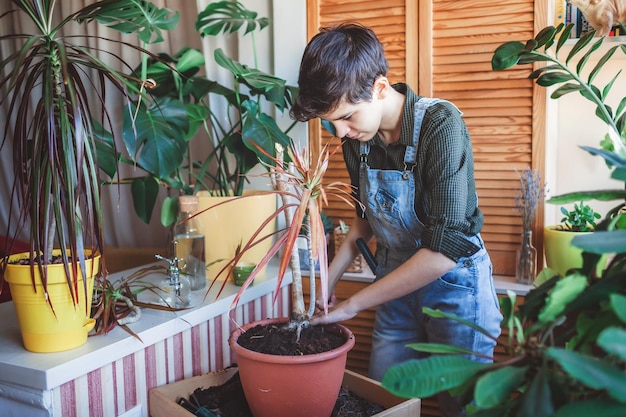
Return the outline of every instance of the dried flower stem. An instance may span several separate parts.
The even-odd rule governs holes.
[[[518,173],[520,182],[520,188],[519,192],[515,198],[515,203],[522,218],[522,222],[524,231],[531,230],[532,225],[536,212],[537,207],[544,198],[546,189],[545,184],[542,184],[541,179],[541,175],[537,172],[531,169],[525,169]]]

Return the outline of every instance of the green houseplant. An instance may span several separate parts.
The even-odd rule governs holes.
[[[110,25],[119,31],[140,33],[150,39],[178,22],[178,15],[156,7],[148,2],[122,1],[105,1],[93,3],[80,10],[58,17],[58,2],[47,0],[13,0],[14,11],[2,15],[3,20],[22,14],[31,22],[32,33],[14,33],[1,36],[0,41],[6,44],[13,43],[15,49],[3,56],[0,66],[6,70],[0,78],[0,104],[8,108],[7,119],[3,121],[3,138],[0,149],[13,152],[14,179],[11,204],[16,201],[21,209],[9,221],[8,234],[14,241],[25,227],[29,232],[29,252],[12,258],[6,257],[1,261],[2,275],[10,284],[26,349],[37,351],[54,351],[68,349],[84,343],[94,320],[89,318],[93,277],[99,270],[98,263],[104,247],[103,226],[100,204],[100,161],[96,147],[114,147],[113,142],[96,142],[98,125],[110,123],[115,119],[105,105],[105,92],[118,91],[122,97],[129,98],[129,90],[142,95],[142,82],[98,58],[98,48],[93,46],[94,40],[147,52],[128,43],[94,35],[72,35],[75,25],[96,19],[103,13],[112,13],[121,25]],[[42,311],[26,316],[34,307],[21,308],[17,298],[23,293],[42,302]],[[129,65],[120,57],[109,52],[109,57],[125,70]],[[44,330],[29,327],[43,324]],[[18,258],[25,265],[14,265]],[[68,307],[62,307],[62,300],[68,302]]]
[[[185,46],[172,56],[163,53],[156,59],[144,55],[142,63],[135,71],[139,78],[153,80],[154,86],[150,91],[152,100],[139,95],[132,100],[130,114],[135,114],[135,118],[125,117],[122,132],[126,152],[112,157],[141,169],[144,174],[130,178],[116,179],[115,182],[131,183],[135,212],[147,224],[150,220],[161,186],[176,192],[166,197],[161,208],[161,224],[169,227],[176,219],[178,194],[191,195],[203,190],[212,196],[242,196],[248,173],[263,160],[266,164],[271,161],[251,145],[252,140],[270,155],[275,155],[273,143],[280,143],[286,148],[289,143],[288,132],[294,124],[283,131],[277,124],[270,112],[287,110],[298,90],[284,80],[234,60],[219,48],[214,51],[213,60],[232,77],[233,87],[228,87],[202,74],[205,64],[203,52]],[[241,32],[252,37],[252,49],[256,63],[256,47],[254,33],[267,27],[269,20],[246,8],[238,1],[218,1],[209,3],[197,16],[195,27],[201,36],[226,36]],[[202,141],[202,147],[211,150],[205,155],[195,155],[192,151],[192,143]]]
[[[523,304],[515,309],[515,294],[511,293],[500,302],[504,315],[502,326],[510,331],[506,348],[510,354],[509,359],[491,364],[477,364],[457,355],[465,353],[453,347],[428,344],[413,346],[419,350],[441,354],[395,366],[385,375],[383,386],[400,396],[426,396],[446,389],[459,396],[467,408],[479,416],[611,416],[626,415],[626,354],[623,348],[626,344],[626,231],[623,227],[624,217],[620,211],[626,192],[621,190],[591,190],[554,197],[550,200],[562,204],[596,199],[604,201],[623,200],[597,226],[593,233],[576,237],[572,243],[584,250],[583,266],[561,277],[548,271],[539,275],[536,289],[529,292]],[[607,94],[618,78],[618,73],[605,87],[594,86],[594,79],[615,53],[626,53],[626,46],[618,43],[602,55],[586,77],[581,74],[586,64],[605,39],[594,39],[594,32],[586,35],[576,42],[569,53],[562,50],[572,26],[546,27],[528,42],[509,42],[500,46],[494,53],[492,63],[494,70],[502,70],[516,65],[545,62],[529,77],[542,87],[556,86],[551,98],[577,92],[596,105],[596,115],[606,123],[607,135],[603,149],[583,147],[589,154],[601,156],[612,169],[611,177],[626,182],[626,153],[626,98],[620,99],[615,108],[605,102]],[[596,266],[602,254],[615,254],[601,276],[596,275]],[[426,311],[435,318],[457,319],[443,316],[438,311]]]
[[[544,243],[547,266],[562,275],[565,275],[570,268],[580,268],[582,265],[582,250],[576,247],[571,244],[572,239],[578,234],[585,233],[591,233],[596,226],[596,220],[601,218],[601,215],[593,210],[589,205],[582,201],[579,203],[574,203],[573,209],[569,210],[565,207],[561,207],[560,210],[563,215],[560,224],[547,226],[544,229]]]

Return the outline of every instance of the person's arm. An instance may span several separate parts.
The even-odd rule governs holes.
[[[310,321],[312,325],[325,324],[344,321],[353,317],[361,311],[408,294],[426,285],[451,270],[457,264],[444,255],[426,248],[421,248],[412,257],[382,279],[378,280],[329,310],[327,316],[322,312],[314,316]]]

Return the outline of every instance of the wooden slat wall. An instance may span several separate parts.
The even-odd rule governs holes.
[[[491,70],[491,57],[496,47],[507,40],[526,40],[547,22],[547,2],[538,0],[513,0],[506,2],[491,0],[438,1],[392,0],[385,1],[333,0],[309,0],[307,4],[309,38],[317,33],[320,27],[351,20],[360,22],[373,28],[383,43],[391,66],[389,77],[392,82],[406,81],[422,95],[449,99],[460,108],[471,133],[474,146],[475,169],[480,205],[486,219],[482,234],[492,258],[495,274],[514,275],[515,255],[521,236],[521,221],[515,208],[514,197],[519,187],[518,170],[529,167],[542,170],[544,163],[545,109],[545,89],[539,90],[527,77],[532,68],[517,68],[500,72]],[[311,149],[319,149],[322,143],[339,144],[339,139],[333,138],[320,128],[318,120],[310,123]],[[325,211],[333,218],[349,221],[354,215],[354,210],[341,201],[331,199]],[[349,181],[340,151],[332,160],[326,181]],[[542,254],[543,210],[541,206],[536,216],[534,238],[538,253]]]
[[[532,37],[536,30],[536,21],[544,21],[546,3],[536,4],[531,0],[516,0],[501,2],[492,0],[454,1],[435,1],[431,3],[430,14],[421,13],[419,33],[421,43],[420,94],[448,99],[456,104],[463,113],[474,143],[475,170],[480,206],[485,215],[485,224],[482,233],[493,261],[495,274],[515,275],[515,251],[519,245],[521,233],[521,220],[515,208],[514,198],[519,188],[518,170],[531,167],[540,169],[544,164],[543,141],[546,129],[540,124],[536,124],[534,119],[545,120],[535,115],[545,114],[545,92],[538,92],[527,77],[532,70],[531,66],[500,72],[491,70],[491,58],[497,46],[509,40],[524,40]],[[535,240],[538,251],[542,254],[541,235],[543,214],[541,209],[535,221]],[[425,45],[430,45],[430,51],[426,50]]]

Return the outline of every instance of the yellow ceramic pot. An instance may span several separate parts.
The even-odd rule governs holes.
[[[51,303],[46,301],[40,276],[35,268],[35,287],[33,288],[30,266],[13,264],[14,261],[29,257],[28,252],[10,256],[5,273],[5,278],[9,285],[21,333],[24,346],[27,350],[34,352],[55,352],[67,350],[77,347],[85,343],[89,332],[95,326],[95,320],[90,317],[91,305],[95,274],[99,271],[100,254],[86,261],[87,284],[87,298],[83,289],[83,279],[78,279],[78,303],[74,305],[62,264],[48,265],[48,291]]]

